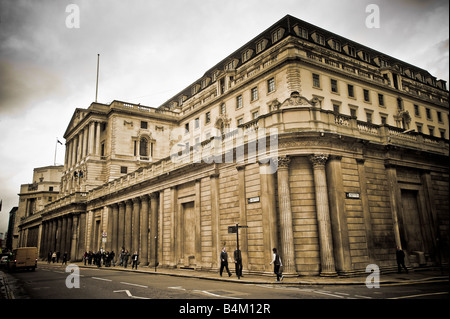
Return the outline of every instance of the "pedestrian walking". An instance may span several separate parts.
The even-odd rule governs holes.
[[[240,248],[236,248],[235,252],[234,250],[234,255],[235,269],[236,275],[240,280],[240,277],[243,277],[242,272],[242,255],[240,250],[238,249]]]
[[[124,266],[124,268],[127,268],[128,263],[128,259],[130,256],[129,252],[127,251],[129,250],[125,250],[123,258]]]
[[[277,277],[277,281],[283,280],[284,276],[283,276],[281,271],[282,263],[281,259],[278,253],[276,248],[273,248],[273,259],[271,263],[270,263],[271,265],[274,264],[274,273],[275,273]]]
[[[112,260],[113,267],[115,267],[115,255],[114,251],[111,251],[110,256],[111,262]]]
[[[139,261],[138,260],[139,256],[137,252],[136,250],[132,256],[132,269],[136,268],[136,271],[138,266]]]
[[[408,273],[408,270],[406,266],[405,265],[405,260],[404,262],[405,257],[405,253],[404,252],[398,245],[396,248],[396,257],[398,268],[398,273],[401,273],[402,266],[404,268],[406,273]]]
[[[230,278],[232,274],[231,273],[229,270],[228,265],[228,255],[226,251],[226,247],[223,247],[222,251],[220,255],[221,260],[220,275],[222,277],[223,270],[225,267],[227,272],[228,274]]]
[[[63,257],[63,259],[62,264],[66,264],[67,266],[67,262],[68,256],[67,252],[64,252]]]
[[[88,254],[86,250],[83,255],[84,264],[85,266],[88,258]]]
[[[56,252],[53,252],[52,255],[52,263],[55,263],[57,256]]]
[[[47,259],[48,263],[49,265],[52,259],[52,253],[53,252],[49,251]]]

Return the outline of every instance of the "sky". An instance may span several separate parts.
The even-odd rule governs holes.
[[[6,233],[10,209],[18,205],[20,185],[32,183],[33,168],[54,165],[56,148],[56,164],[64,164],[65,147],[56,143],[57,138],[64,143],[63,135],[76,108],[86,108],[95,100],[97,67],[97,55],[100,54],[98,91],[98,103],[109,103],[116,99],[153,107],[157,107],[201,77],[205,72],[263,31],[288,14],[428,71],[437,78],[449,82],[449,0],[279,0],[98,0],[0,0],[0,199],[3,205],[0,214],[0,233]],[[376,5],[377,12],[369,5]]]

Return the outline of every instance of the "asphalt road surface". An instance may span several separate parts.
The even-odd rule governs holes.
[[[79,268],[79,273],[66,272],[66,266],[50,265],[41,266],[33,272],[22,271],[7,274],[9,285],[16,299],[193,299],[213,299],[232,300],[249,299],[258,300],[281,299],[334,299],[338,300],[353,299],[371,300],[382,299],[414,300],[419,299],[449,299],[449,282],[442,280],[431,280],[425,283],[385,284],[378,288],[369,289],[364,285],[343,285],[311,286],[264,284],[250,284],[180,277],[143,273],[128,272],[90,268]]]

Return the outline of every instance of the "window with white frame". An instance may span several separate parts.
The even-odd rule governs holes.
[[[255,87],[251,89],[251,101],[254,101],[258,99],[258,91],[257,87]]]

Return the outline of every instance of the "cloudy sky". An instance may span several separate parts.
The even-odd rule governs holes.
[[[449,80],[449,2],[434,0],[246,0],[59,0],[0,0],[0,198],[3,202],[0,218],[0,232],[6,232],[9,212],[13,206],[17,206],[20,185],[32,182],[33,167],[53,165],[57,137],[64,142],[63,135],[75,108],[87,108],[95,98],[97,54],[101,54],[98,102],[108,103],[116,99],[157,107],[196,80],[217,63],[286,15],[289,14],[394,57],[427,70],[439,79]],[[379,9],[379,28],[367,28],[365,21],[374,11],[365,12],[368,4],[376,4]],[[79,28],[69,28],[66,22],[77,23],[72,18],[75,11],[66,12],[66,8],[73,3],[79,8]],[[64,146],[57,148],[56,164],[64,163]]]

